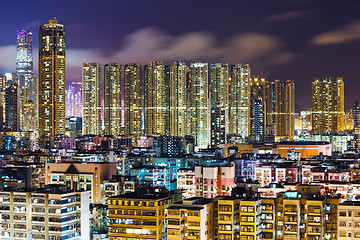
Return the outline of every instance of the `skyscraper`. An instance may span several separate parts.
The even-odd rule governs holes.
[[[36,129],[36,122],[35,115],[36,110],[35,109],[35,105],[33,101],[31,99],[23,104],[23,116],[26,121],[23,122],[22,131],[35,131]]]
[[[343,78],[341,77],[336,78],[336,80],[330,77],[329,78],[323,77],[325,78],[314,78],[312,85],[312,131],[315,133],[335,132],[344,131],[344,85]]]
[[[144,67],[145,77],[145,94],[144,98],[145,102],[145,135],[168,135],[170,131],[169,104],[170,101],[169,96],[169,73],[168,68],[165,67],[162,62],[152,62]]]
[[[30,86],[34,84],[33,77],[33,66],[32,43],[32,32],[27,30],[23,30],[19,31],[18,29],[17,34],[17,41],[16,64],[16,71],[18,75],[19,79],[19,83],[18,83],[20,87],[24,86],[33,90],[34,90],[34,88]],[[36,93],[31,93],[34,94]]]
[[[360,105],[358,101],[355,101],[353,105],[353,117],[354,127],[353,131],[354,139],[354,148],[357,150],[359,150],[360,146]]]
[[[196,147],[207,147],[210,143],[209,123],[210,121],[209,110],[210,112],[209,105],[210,107],[209,98],[208,71],[208,63],[202,63],[198,62],[196,63],[192,63],[190,67],[190,80],[189,84],[190,92],[189,98],[190,106],[190,135],[194,136],[195,142]]]
[[[170,76],[170,121],[170,136],[183,137],[187,134],[187,81],[189,70],[185,63],[181,62],[175,62],[171,65]]]
[[[229,81],[229,109],[228,134],[234,135],[238,135],[244,138],[249,135],[249,130],[250,126],[249,122],[250,116],[250,66],[247,64],[236,64],[231,66],[231,77]]]
[[[64,25],[58,24],[56,18],[49,20],[49,23],[39,27],[39,69],[38,98],[38,107],[39,111],[38,115],[39,133],[41,135],[53,136],[59,134],[65,134],[65,29]]]
[[[226,142],[226,114],[227,108],[219,103],[218,101],[218,104],[214,104],[211,106],[210,119],[211,124],[210,125],[210,146],[213,148],[219,148],[221,144],[225,144]]]
[[[104,69],[104,115],[105,135],[121,135],[121,126],[122,122],[121,111],[121,81],[122,77],[121,70],[121,65],[118,63],[108,63],[110,64],[105,64]]]
[[[274,80],[276,81],[270,85],[274,88],[273,89],[271,98],[274,99],[274,111],[272,112],[275,129],[276,139],[286,138],[292,140],[294,135],[295,121],[295,86],[293,80],[287,80],[286,82],[282,82],[279,80]]]
[[[261,140],[261,139],[265,132],[266,114],[266,95],[268,83],[264,78],[261,79],[255,78],[250,80],[250,134],[255,136],[256,140]]]
[[[82,131],[83,135],[87,135],[92,134],[98,135],[102,132],[101,109],[101,63],[83,63],[82,71],[83,93],[83,106]]]
[[[224,106],[228,109],[228,87],[229,83],[228,64],[219,63],[215,63],[210,65],[211,78],[209,79],[211,80],[210,87],[210,94],[211,106]]]
[[[12,81],[8,86],[5,91],[5,128],[12,131],[19,131],[20,124],[19,117],[18,96],[18,84],[14,81]]]
[[[142,133],[142,94],[141,71],[141,65],[133,63],[134,64],[129,64],[125,65],[124,71],[125,87],[124,91],[125,97],[124,99],[125,103],[125,134],[134,135],[138,138]]]

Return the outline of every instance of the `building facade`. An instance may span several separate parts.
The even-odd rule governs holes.
[[[38,190],[29,191],[4,191],[0,192],[0,214],[3,221],[1,228],[2,240],[21,239],[59,239],[86,240],[90,240],[90,229],[89,192],[64,191],[57,189],[43,190]]]
[[[121,90],[122,72],[121,65],[118,63],[110,63],[104,65],[104,115],[105,135],[120,135],[122,132],[122,118],[121,114],[122,102],[121,104],[122,98],[122,88]]]
[[[342,76],[335,79],[328,77],[322,78],[314,78],[312,85],[312,132],[322,133],[329,132],[334,132],[336,133],[344,130],[344,84]]]
[[[145,93],[144,97],[145,105],[145,115],[144,119],[145,125],[145,135],[168,135],[170,131],[170,120],[169,116],[170,110],[169,106],[170,104],[170,89],[169,85],[170,83],[169,68],[161,62],[152,62],[144,67],[145,81]]]
[[[142,97],[141,64],[133,64],[129,64],[125,65],[124,69],[125,89],[125,95],[124,99],[125,103],[125,135],[135,135],[138,139],[142,133],[142,119],[143,113],[142,108]]]
[[[195,140],[195,146],[202,147],[206,147],[210,144],[209,136],[209,126],[210,122],[209,111],[210,107],[209,96],[208,67],[208,63],[192,63],[190,67],[190,79],[189,83],[190,93],[189,99],[190,129],[189,135],[193,136]]]
[[[187,86],[189,70],[185,63],[181,62],[174,62],[170,68],[170,129],[170,136],[183,137],[187,134],[187,127],[188,129],[187,120]]]
[[[229,101],[228,134],[231,135],[236,135],[240,136],[244,138],[248,136],[250,131],[250,126],[249,122],[250,116],[250,66],[247,64],[237,64],[231,65],[230,72],[231,76],[229,82]]]
[[[101,63],[84,63],[82,69],[83,95],[82,93],[83,101],[83,106],[82,129],[82,134],[87,135],[91,134],[98,135],[102,133],[101,108]]]
[[[58,23],[55,18],[48,21],[49,23],[39,27],[39,65],[38,69],[39,73],[38,88],[38,114],[39,134],[42,135],[52,136],[65,133],[65,62],[65,26]]]

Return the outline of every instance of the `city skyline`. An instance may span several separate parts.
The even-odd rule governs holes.
[[[55,16],[68,28],[68,43],[67,82],[81,81],[81,64],[85,62],[118,62],[123,65],[135,62],[143,65],[151,61],[161,61],[165,64],[181,60],[188,64],[197,61],[213,63],[222,62],[231,64],[248,63],[252,66],[252,76],[271,80],[280,79],[294,79],[295,83],[301,83],[296,90],[297,109],[311,108],[311,91],[309,87],[314,76],[343,76],[345,83],[345,105],[347,110],[357,98],[356,89],[346,87],[346,84],[355,85],[360,72],[356,66],[356,50],[359,44],[358,15],[360,7],[358,1],[349,1],[341,6],[337,1],[305,1],[279,1],[252,3],[231,2],[218,8],[213,0],[204,5],[200,1],[191,4],[192,10],[200,12],[197,16],[186,13],[183,24],[177,21],[190,3],[181,3],[163,4],[164,8],[168,7],[168,11],[161,11],[147,2],[139,3],[141,7],[134,8],[133,3],[125,3],[121,6],[116,3],[103,19],[99,18],[95,21],[92,15],[97,9],[90,4],[85,11],[78,11],[83,4],[72,2],[72,9],[66,9],[65,5],[51,10],[45,5],[35,4],[29,5],[29,9],[39,8],[36,18],[30,11],[11,16],[6,13],[0,17],[0,21],[8,23],[0,27],[3,36],[0,40],[0,72],[13,72],[16,66],[8,59],[16,59],[13,50],[16,42],[13,33],[20,29],[30,29],[37,35],[37,26],[50,17]],[[9,10],[16,8],[12,3],[5,3]],[[119,9],[124,14],[112,14],[114,9]],[[214,14],[226,16],[223,18],[210,18]],[[37,39],[34,39],[34,54],[36,51]],[[153,9],[156,14],[149,13],[145,9]],[[332,17],[341,15],[341,18]],[[27,6],[31,3],[23,3]],[[243,14],[237,14],[240,10]],[[257,17],[253,18],[255,12]]]

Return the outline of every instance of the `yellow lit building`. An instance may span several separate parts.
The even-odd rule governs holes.
[[[292,140],[294,136],[295,122],[295,86],[293,80],[287,80],[286,82],[282,82],[276,79],[275,82],[271,84],[273,88],[272,93],[273,96],[267,96],[274,99],[274,106],[272,107],[273,111],[271,112],[272,118],[272,122],[275,126],[275,134],[277,140],[284,138],[290,140]]]
[[[23,104],[23,117],[24,119],[22,127],[22,131],[35,131],[36,129],[35,109],[35,105],[33,101],[29,100]]]
[[[173,201],[173,197],[165,192],[161,192],[149,194],[136,192],[134,192],[112,197],[108,198],[108,216],[109,240],[116,240],[139,239],[153,239],[162,240],[166,233],[165,214],[165,210]]]
[[[215,230],[215,238],[213,239],[220,240],[228,240],[239,239],[240,234],[239,229],[239,205],[241,200],[230,197],[216,197],[215,200],[215,204],[214,206],[216,215],[214,216]]]
[[[146,65],[144,69],[145,73],[145,93],[144,97],[145,103],[145,135],[168,135],[170,130],[169,105],[170,100],[169,93],[170,95],[169,82],[169,74],[166,66],[164,66],[162,62],[152,62],[148,65]]]
[[[206,148],[210,142],[210,138],[209,129],[210,122],[209,109],[210,111],[208,76],[208,63],[192,63],[190,67],[189,95],[190,125],[190,131],[187,133],[195,138],[195,146],[199,147]]]
[[[261,201],[260,199],[258,200],[241,200],[239,206],[240,214],[239,212],[240,226],[240,239],[253,240],[261,239],[261,225],[260,227],[261,219],[261,206]]]
[[[105,135],[114,135],[116,136],[121,134],[121,128],[122,124],[121,117],[121,106],[122,108],[121,99],[121,81],[122,77],[121,70],[121,65],[118,63],[110,63],[104,65],[104,115]]]
[[[52,136],[65,133],[65,54],[65,29],[64,25],[58,24],[56,18],[49,20],[49,23],[39,27],[39,65],[38,70],[39,74],[38,89],[38,107],[39,111],[38,114],[39,134],[42,135]]]
[[[314,78],[312,85],[312,131],[317,133],[334,132],[344,131],[344,83],[342,77],[338,77],[335,81],[333,78]]]
[[[231,76],[229,80],[229,107],[228,130],[228,134],[240,135],[244,138],[249,135],[250,127],[249,121],[250,117],[250,66],[247,64],[236,64],[231,66],[230,72]]]
[[[101,63],[84,63],[82,69],[83,94],[83,105],[82,128],[82,134],[84,135],[93,134],[97,135],[101,134],[102,130],[101,111]]]
[[[190,198],[177,203],[172,204],[171,206],[166,209],[167,223],[167,239],[171,240],[192,239],[206,240],[210,240],[214,239],[214,216],[213,199],[199,198]]]
[[[125,89],[125,93],[124,91],[125,96],[124,100],[125,104],[125,135],[135,135],[138,139],[142,134],[141,124],[142,118],[142,101],[141,92],[142,88],[141,81],[141,64],[127,64],[124,69]]]
[[[170,74],[170,99],[171,97],[170,104],[170,136],[183,137],[187,134],[187,89],[187,82],[189,70],[185,63],[181,62],[175,62],[171,65]]]
[[[261,210],[262,228],[261,239],[266,240],[268,240],[275,239],[276,213],[276,203],[275,198],[262,198],[261,206]]]

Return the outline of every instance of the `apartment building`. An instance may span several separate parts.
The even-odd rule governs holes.
[[[53,239],[90,240],[89,220],[90,218],[89,205],[89,192],[85,191],[83,192],[65,191],[58,187],[52,186],[48,189],[21,191],[0,191],[1,236],[3,240],[26,239]]]
[[[66,185],[69,189],[90,191],[90,199],[91,203],[99,204],[105,202],[105,197],[104,189],[103,185],[105,180],[111,179],[112,175],[116,175],[116,162],[94,162],[89,163],[69,162],[61,162],[57,163],[45,163],[45,184],[55,184]]]
[[[349,240],[358,239],[360,238],[360,202],[354,201],[346,201],[338,205],[338,239],[341,240],[345,239]]]
[[[186,199],[191,198],[196,196],[195,189],[196,188],[195,183],[195,170],[193,169],[189,169],[183,168],[185,169],[179,169],[177,172],[177,188],[182,190],[183,192],[182,197],[183,195],[183,199]]]
[[[214,200],[203,198],[195,197],[193,198],[187,199],[177,203],[171,204],[171,206],[166,209],[165,213],[167,216],[167,239],[172,240],[189,239],[210,240],[214,239]]]
[[[199,197],[214,198],[217,196],[230,196],[232,190],[235,185],[235,164],[231,163],[230,165],[212,166],[195,166],[195,181],[196,179],[195,186],[196,196]]]
[[[165,235],[166,228],[165,209],[170,206],[174,199],[174,195],[167,192],[157,192],[149,193],[137,191],[108,198],[108,211],[107,218],[108,216],[109,240],[132,239],[152,239],[161,240]]]

